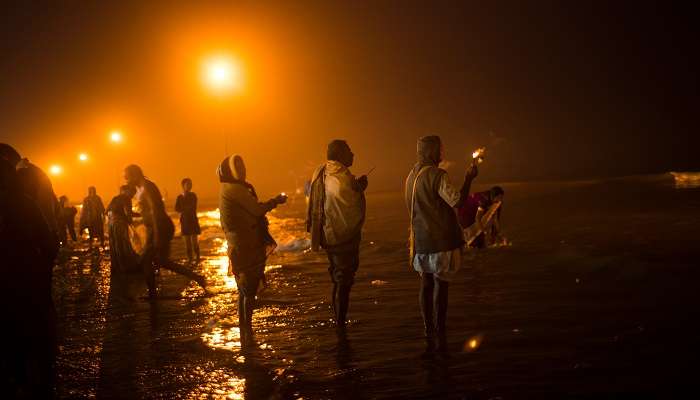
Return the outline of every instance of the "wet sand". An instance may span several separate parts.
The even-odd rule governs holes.
[[[339,337],[332,324],[328,295],[330,284],[324,255],[305,252],[308,242],[303,230],[303,201],[281,208],[270,221],[281,250],[268,260],[269,288],[261,294],[254,319],[259,348],[249,353],[241,352],[238,336],[235,281],[227,277],[223,243],[215,213],[201,213],[203,262],[196,269],[206,274],[215,294],[207,297],[197,285],[165,270],[158,276],[162,296],[155,304],[144,299],[146,289],[139,274],[111,280],[108,256],[97,257],[81,246],[66,254],[54,274],[54,296],[59,319],[58,395],[63,398],[307,398],[451,398],[460,399],[666,397],[692,387],[696,331],[698,236],[700,232],[700,191],[695,188],[677,188],[664,177],[648,177],[599,182],[505,184],[504,226],[513,246],[469,253],[457,280],[450,286],[449,341],[453,356],[450,360],[424,361],[419,358],[422,348],[422,323],[417,304],[418,278],[406,263],[406,213],[399,193],[370,194],[360,266],[352,296],[347,337]],[[173,258],[184,258],[184,245],[177,238],[173,243]]]

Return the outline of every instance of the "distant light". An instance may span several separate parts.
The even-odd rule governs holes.
[[[478,341],[475,339],[473,339],[469,341],[469,347],[472,349],[476,349],[478,345]]]
[[[56,165],[51,165],[49,169],[50,174],[55,175],[60,175],[63,171],[62,167],[59,165],[58,165],[54,164]]]
[[[204,84],[211,90],[218,93],[226,93],[239,87],[241,82],[241,73],[239,64],[230,57],[225,55],[218,55],[207,58],[202,65],[202,79]]]
[[[120,131],[114,130],[116,131],[112,131],[110,135],[110,140],[115,143],[118,143],[122,141],[123,139],[122,133]]]
[[[78,155],[78,159],[82,162],[84,162],[88,160],[88,155],[85,153],[81,153]]]

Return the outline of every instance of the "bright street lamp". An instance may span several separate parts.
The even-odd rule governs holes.
[[[60,175],[63,171],[62,167],[60,165],[54,164],[55,165],[51,165],[49,169],[50,174],[55,175]]]
[[[240,65],[232,58],[226,55],[217,55],[206,58],[202,64],[202,80],[205,86],[217,94],[223,94],[239,88],[241,83],[241,72]]]
[[[88,159],[88,155],[85,153],[80,153],[78,156],[79,161],[84,162],[86,162]]]
[[[116,130],[114,131],[112,131],[110,135],[110,140],[115,143],[118,143],[122,141],[123,139],[122,133],[120,131]]]

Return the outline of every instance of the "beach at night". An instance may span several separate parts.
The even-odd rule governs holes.
[[[361,249],[362,264],[357,275],[346,336],[337,336],[328,299],[327,265],[322,257],[308,252],[308,237],[303,228],[303,200],[278,210],[271,218],[272,233],[279,237],[279,248],[266,265],[269,287],[259,295],[259,306],[254,319],[258,349],[242,352],[238,334],[235,281],[225,273],[227,262],[215,213],[201,212],[204,262],[200,266],[212,284],[212,295],[164,270],[160,275],[161,300],[150,305],[139,273],[123,281],[110,279],[108,257],[96,258],[80,248],[66,254],[54,273],[55,303],[61,319],[57,385],[59,397],[266,398],[294,399],[357,398],[579,398],[657,396],[678,393],[692,384],[694,330],[685,327],[695,294],[698,224],[700,193],[695,187],[677,187],[669,174],[607,180],[513,185],[503,218],[513,243],[508,247],[490,248],[469,254],[451,291],[448,318],[452,358],[441,361],[421,361],[421,323],[417,305],[416,275],[406,263],[405,226],[407,217],[398,193],[368,195],[368,208],[384,217],[369,217]],[[175,241],[174,257],[185,257],[181,242]],[[638,199],[633,208],[623,207],[630,198]],[[658,208],[660,202],[674,206]]]

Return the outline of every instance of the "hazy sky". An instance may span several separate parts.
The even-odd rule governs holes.
[[[442,135],[456,181],[473,147],[486,146],[489,152],[479,180],[490,181],[575,178],[700,169],[698,126],[699,99],[697,14],[680,6],[611,2],[575,5],[571,2],[531,2],[515,6],[426,2],[408,7],[408,2],[255,2],[251,3],[151,2],[91,2],[46,6],[31,4],[5,5],[0,20],[0,141],[11,143],[42,168],[59,162],[66,172],[53,180],[57,191],[78,199],[88,184],[94,184],[106,199],[114,195],[123,166],[136,162],[172,197],[179,189],[180,178],[191,176],[201,197],[215,196],[218,188],[214,170],[225,154],[225,135],[230,153],[240,153],[248,163],[250,180],[263,194],[294,190],[324,158],[326,142],[334,138],[347,138],[357,157],[353,172],[359,175],[376,166],[370,178],[370,190],[398,190],[415,159],[415,138],[430,133]],[[243,65],[243,90],[226,98],[215,97],[201,86],[199,71],[203,56],[224,51],[234,55]],[[126,141],[114,147],[107,140],[111,129],[121,129]],[[78,152],[88,152],[91,162],[81,166],[76,159]]]

